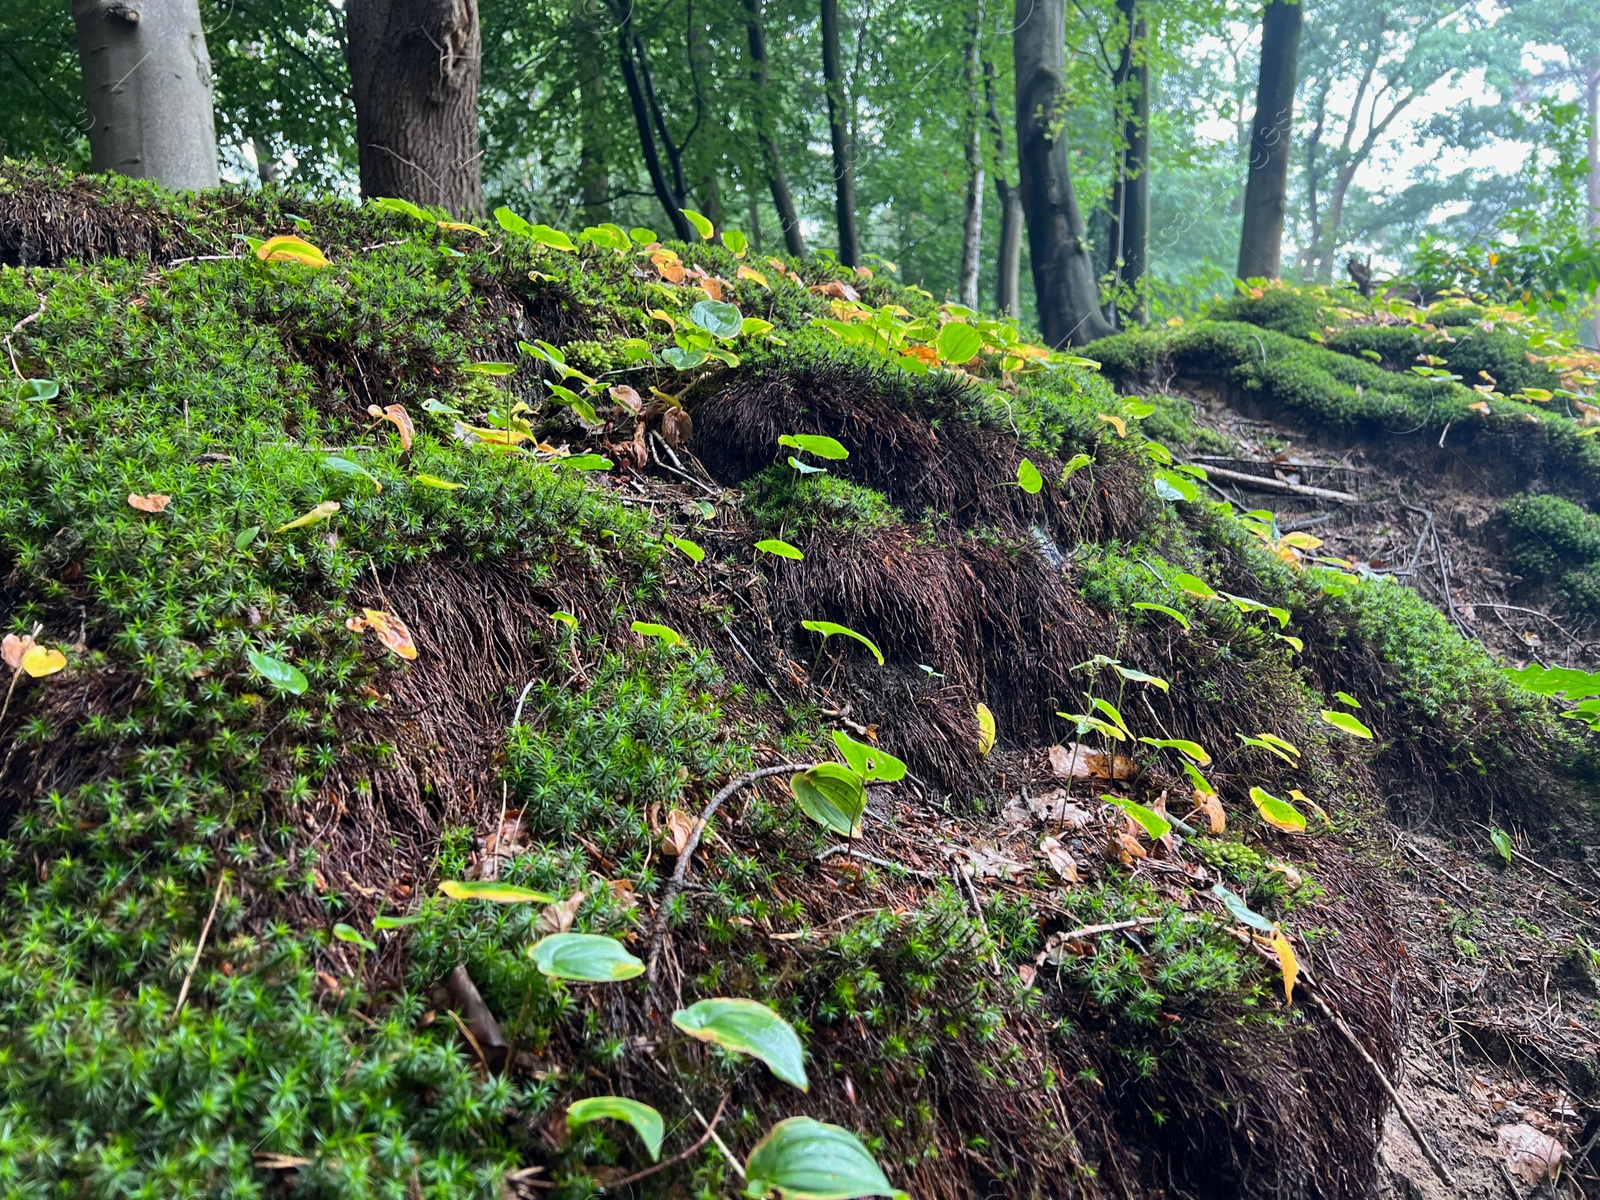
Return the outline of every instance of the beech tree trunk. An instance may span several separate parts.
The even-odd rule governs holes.
[[[368,197],[396,197],[466,215],[482,211],[477,102],[481,63],[481,41],[476,0],[348,0],[345,6],[348,59],[356,117],[361,192]]]
[[[994,172],[996,190],[1000,205],[1001,216],[996,265],[995,307],[1000,316],[1020,316],[1019,290],[1021,238],[1023,223],[1020,192],[1007,179],[1007,155],[1004,127],[999,114],[994,64],[987,61],[983,64],[987,112],[994,148],[995,167]]]
[[[1148,63],[1148,22],[1136,12],[1137,0],[1118,0],[1117,7],[1127,25],[1127,38],[1115,78],[1118,111],[1122,117],[1120,135],[1121,145],[1112,197],[1108,272],[1116,283],[1115,302],[1121,313],[1139,324],[1148,319],[1148,302],[1139,289],[1148,267],[1149,205],[1149,136],[1150,83]],[[1131,300],[1125,291],[1132,289]]]
[[[744,0],[751,65],[750,75],[755,86],[756,98],[755,124],[771,193],[788,252],[791,256],[804,257],[807,253],[806,243],[775,139],[768,92],[769,68],[762,11],[762,0]]]
[[[843,265],[853,267],[859,265],[861,256],[856,217],[853,144],[848,118],[847,99],[841,64],[838,0],[821,0],[821,34],[836,192],[836,219],[839,239],[838,258]]]
[[[1071,182],[1067,149],[1062,132],[1066,99],[1063,71],[1064,45],[1064,0],[1017,0],[1013,42],[1015,66],[1017,134],[1021,200],[1029,234],[1030,256],[1041,332],[1051,346],[1081,345],[1114,332],[1099,309],[1097,278],[1086,240],[1085,223]]]
[[[154,180],[175,190],[214,187],[219,183],[214,124],[212,69],[196,0],[74,0],[72,11],[80,59],[92,170]]]
[[[964,76],[967,87],[967,107],[965,117],[965,156],[967,179],[961,258],[958,275],[959,298],[962,305],[974,310],[978,307],[985,171],[981,140],[983,115],[980,109],[979,80],[984,0],[976,0],[969,31],[970,39],[964,66]]]
[[[1278,278],[1281,272],[1282,241],[1287,209],[1287,181],[1291,147],[1293,107],[1304,6],[1297,0],[1269,0],[1264,10],[1262,44],[1255,116],[1253,121],[1238,270],[1239,278]]]

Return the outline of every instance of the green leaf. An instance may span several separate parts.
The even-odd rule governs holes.
[[[309,683],[305,675],[292,665],[253,649],[246,649],[247,656],[255,670],[276,688],[294,695],[301,695],[307,690]]]
[[[505,206],[494,209],[493,216],[500,227],[508,232],[527,237],[532,237],[532,226],[528,221]]]
[[[875,746],[855,741],[842,731],[834,731],[831,736],[847,765],[865,781],[879,780],[891,783],[904,778],[907,772],[906,763]]]
[[[1127,798],[1109,794],[1102,794],[1101,799],[1114,805],[1126,813],[1154,840],[1158,840],[1171,831],[1172,826],[1169,820],[1153,810]]]
[[[697,564],[705,559],[705,552],[699,545],[691,540],[670,535],[666,535],[666,540]]]
[[[1170,684],[1166,680],[1136,669],[1126,667],[1118,663],[1113,664],[1117,672],[1126,679],[1132,682],[1138,682],[1165,692],[1170,691]]]
[[[1142,743],[1161,748],[1177,750],[1200,766],[1210,765],[1212,758],[1197,742],[1183,739],[1142,737],[1137,739]]]
[[[1125,735],[1131,736],[1131,732],[1118,708],[1102,698],[1093,698],[1092,703],[1093,707],[1102,711],[1113,721],[1115,725]]]
[[[677,631],[666,625],[635,620],[631,626],[631,631],[646,637],[653,637],[658,639],[668,646],[684,644],[684,639]]]
[[[466,485],[444,479],[434,475],[423,473],[418,473],[412,477],[412,482],[428,488],[438,490],[462,490]]]
[[[1231,916],[1240,923],[1263,932],[1270,933],[1274,928],[1273,923],[1260,914],[1249,908],[1242,899],[1223,884],[1219,882],[1214,884],[1211,890],[1221,901]]]
[[[556,468],[584,472],[610,470],[614,465],[613,461],[601,455],[591,453],[574,455],[550,460],[550,465]]]
[[[690,370],[703,364],[709,357],[704,350],[689,350],[674,346],[662,351],[661,356],[662,360],[675,369],[681,371]]]
[[[468,881],[446,880],[439,883],[439,891],[447,897],[457,900],[481,900],[499,903],[533,903],[548,904],[557,902],[558,897],[528,888],[498,881]]]
[[[530,227],[528,235],[536,242],[542,245],[565,252],[576,252],[576,247],[568,235],[545,224],[535,224]]]
[[[516,367],[514,363],[491,361],[468,363],[462,368],[465,373],[493,376],[508,376],[514,374]]]
[[[326,520],[330,518],[341,510],[341,504],[337,501],[326,500],[319,503],[302,515],[276,528],[273,533],[278,534],[291,530],[308,527]]]
[[[1156,406],[1145,401],[1129,399],[1123,403],[1123,412],[1132,419],[1143,419],[1155,413]]]
[[[1162,613],[1176,621],[1186,630],[1190,629],[1190,623],[1186,616],[1179,611],[1166,605],[1150,602],[1139,601],[1133,602],[1132,607],[1137,610],[1154,611]]]
[[[235,539],[235,545],[236,551],[241,553],[250,547],[261,532],[260,526],[252,526],[238,534]]]
[[[672,1023],[691,1037],[758,1058],[780,1079],[804,1091],[810,1087],[803,1063],[803,1048],[792,1026],[768,1006],[752,999],[740,998],[714,998],[700,1001],[673,1014]]]
[[[1252,786],[1249,791],[1250,798],[1257,808],[1263,820],[1277,828],[1292,832],[1304,831],[1306,824],[1305,817],[1290,803],[1275,797],[1258,787]]]
[[[48,401],[55,399],[59,396],[60,390],[58,382],[51,379],[26,379],[19,388],[19,399],[26,400]]]
[[[373,919],[373,930],[392,930],[417,924],[425,920],[421,914],[397,917],[391,916],[379,916]]]
[[[1369,740],[1373,738],[1372,731],[1351,713],[1333,710],[1321,710],[1320,715],[1323,721],[1341,731],[1352,736]]]
[[[345,474],[363,478],[371,482],[381,492],[382,486],[375,476],[363,466],[349,459],[340,456],[328,455],[321,460],[321,466],[325,469]]]
[[[334,924],[333,931],[334,937],[342,941],[354,944],[369,952],[374,952],[378,949],[375,944],[350,925],[343,923]]]
[[[1352,708],[1358,709],[1361,708],[1360,702],[1347,692],[1341,691],[1337,691],[1333,694],[1335,700]]]
[[[1511,866],[1513,859],[1513,847],[1509,836],[1502,830],[1497,827],[1492,827],[1489,831],[1490,839],[1496,851],[1506,866]]]
[[[688,315],[691,322],[715,336],[724,340],[730,340],[739,336],[743,326],[743,315],[734,304],[706,299],[698,302],[690,310]]]
[[[713,223],[703,215],[693,210],[683,209],[681,211],[703,240],[708,240],[712,238],[715,231]]]
[[[861,832],[860,819],[865,809],[865,794],[862,778],[845,766],[825,761],[791,777],[791,789],[802,810],[816,822],[846,837],[858,837]]]
[[[827,473],[826,468],[816,467],[802,462],[798,460],[793,456],[789,456],[787,460],[788,465],[795,469],[801,475],[816,473]]]
[[[1298,766],[1297,759],[1289,754],[1284,749],[1263,737],[1248,737],[1241,733],[1236,732],[1236,736],[1246,745],[1266,750],[1292,766]]]
[[[780,557],[798,561],[804,558],[803,552],[785,541],[778,539],[764,539],[754,544],[754,548],[760,551]]]
[[[745,1165],[746,1196],[759,1199],[777,1190],[784,1200],[849,1200],[869,1196],[888,1196],[898,1200],[910,1200],[908,1194],[893,1188],[870,1153],[853,1134],[844,1129],[806,1117],[793,1117],[779,1123],[754,1147]]]
[[[843,444],[831,437],[823,435],[794,434],[781,436],[778,440],[780,445],[794,448],[822,459],[831,460],[843,460],[849,458],[849,451]]]
[[[1158,497],[1169,502],[1183,501],[1193,503],[1200,499],[1200,489],[1192,481],[1176,471],[1159,469],[1153,473],[1153,481]]]
[[[1035,465],[1029,459],[1025,458],[1020,461],[1017,472],[1017,484],[1025,493],[1036,494],[1040,492],[1043,486],[1043,478]]]
[[[721,235],[721,239],[725,247],[737,258],[743,257],[747,251],[749,243],[746,235],[742,231],[724,229]]]
[[[550,618],[554,621],[561,624],[565,624],[574,629],[579,628],[579,620],[572,614],[562,610],[558,610],[550,614]]]
[[[1195,789],[1205,795],[1214,796],[1218,794],[1214,785],[1190,762],[1184,761],[1180,764],[1190,779]]]
[[[659,241],[659,237],[655,231],[646,227],[632,227],[629,231],[629,236],[640,245],[648,245]]]
[[[753,317],[745,317],[741,323],[740,334],[746,337],[761,337],[771,332],[776,327],[772,322]]]
[[[1079,470],[1092,464],[1095,460],[1089,455],[1081,452],[1076,454],[1064,464],[1063,470],[1059,482],[1064,483]]]
[[[659,1112],[651,1106],[629,1098],[609,1095],[580,1099],[567,1108],[566,1121],[569,1131],[575,1130],[592,1121],[602,1119],[622,1120],[632,1126],[644,1142],[652,1160],[657,1162],[664,1134],[664,1122]]]
[[[1178,572],[1173,575],[1169,581],[1171,585],[1188,594],[1203,599],[1218,599],[1218,593],[1205,582],[1192,574]]]
[[[448,416],[462,416],[462,410],[446,405],[435,398],[429,397],[424,400],[422,406],[425,411],[433,415]]]
[[[959,364],[969,361],[983,346],[983,335],[974,327],[962,322],[949,322],[941,328],[935,343],[935,348],[940,359],[948,363]]]
[[[992,751],[997,739],[997,725],[991,710],[984,703],[980,702],[975,707],[975,714],[979,730],[978,748],[981,756],[986,756]]]
[[[628,952],[617,939],[601,935],[574,933],[549,935],[533,945],[527,951],[539,970],[550,977],[587,982],[616,982],[636,977],[644,972],[645,964]]]
[[[885,661],[883,653],[871,640],[841,624],[825,621],[804,620],[801,624],[804,629],[823,634],[824,640],[836,634],[849,637],[859,642],[870,650],[880,666],[884,665]]]
[[[570,407],[589,423],[598,423],[598,417],[592,403],[584,397],[562,385],[554,383],[546,383],[553,397],[560,403]]]

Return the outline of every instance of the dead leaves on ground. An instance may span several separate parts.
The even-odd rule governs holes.
[[[383,645],[392,652],[406,660],[417,659],[418,651],[411,634],[403,620],[395,615],[381,610],[363,609],[363,617],[352,617],[346,620],[346,628],[357,633],[370,629],[378,635]]]
[[[1064,745],[1052,745],[1048,752],[1052,774],[1061,779],[1129,780],[1139,774],[1139,767],[1131,758],[1095,750],[1078,743]]]
[[[410,451],[415,439],[415,426],[407,411],[402,405],[393,404],[383,407],[373,404],[368,406],[368,414],[378,420],[386,420],[395,425],[400,438],[402,451]]]
[[[136,510],[150,514],[160,514],[171,504],[172,496],[156,493],[146,494],[130,493],[127,499],[127,504]]]
[[[6,664],[15,673],[23,673],[32,678],[40,678],[55,674],[67,666],[67,659],[60,650],[37,644],[34,634],[14,634],[7,634],[0,645],[0,651]]]

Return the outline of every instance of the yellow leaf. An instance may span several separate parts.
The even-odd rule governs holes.
[[[1289,797],[1312,810],[1327,826],[1331,827],[1331,821],[1324,809],[1320,807],[1317,803],[1309,798],[1300,789],[1289,789]]]
[[[323,521],[340,511],[341,505],[336,501],[323,501],[301,516],[275,529],[274,533],[281,533],[294,529],[306,527]]]
[[[1116,430],[1119,437],[1126,438],[1126,424],[1123,418],[1110,414],[1100,413],[1097,417],[1102,421],[1112,425]]]
[[[1279,928],[1275,926],[1272,935],[1271,944],[1280,964],[1285,992],[1286,1003],[1292,1003],[1293,991],[1298,973],[1298,965],[1295,953],[1291,945]]]
[[[470,232],[482,236],[488,236],[486,231],[472,224],[463,222],[441,220],[436,222],[438,228],[448,231]]]
[[[743,280],[749,280],[761,286],[770,290],[770,285],[765,275],[747,266],[741,265],[736,272],[736,278]]]
[[[987,706],[981,702],[976,705],[975,713],[979,728],[979,754],[985,756],[990,753],[996,743],[996,725],[994,716]]]
[[[67,664],[66,658],[60,651],[53,648],[35,645],[27,650],[21,658],[21,669],[31,677],[36,678],[51,675],[63,669]]]
[[[265,262],[293,262],[316,268],[326,267],[330,264],[321,251],[314,245],[294,235],[279,235],[266,240],[256,250],[256,257]]]
[[[417,659],[418,652],[408,628],[400,618],[381,610],[363,609],[363,618],[351,618],[346,621],[346,627],[354,632],[370,629],[378,634],[383,645],[398,656],[410,660]]]
[[[663,310],[658,308],[648,310],[648,315],[655,319],[664,322],[671,330],[676,331],[676,320]]]
[[[1281,539],[1284,544],[1300,549],[1310,550],[1315,549],[1323,545],[1322,540],[1304,532],[1290,532]]]
[[[1468,405],[1468,410],[1476,411],[1485,414],[1489,414],[1491,409],[1487,402],[1479,401]]]

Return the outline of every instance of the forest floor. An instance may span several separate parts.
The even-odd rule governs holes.
[[[1436,1176],[1396,1111],[1390,1110],[1378,1152],[1383,1194],[1407,1200],[1575,1194],[1600,1197],[1600,1081],[1595,1078],[1595,1046],[1600,1043],[1600,988],[1587,950],[1600,935],[1600,843],[1600,830],[1578,818],[1582,860],[1552,871],[1529,846],[1518,846],[1509,867],[1497,859],[1484,827],[1439,821],[1433,794],[1401,780],[1385,798],[1388,826],[1375,831],[1380,869],[1394,885],[1388,896],[1403,944],[1405,987],[1411,1002],[1396,1085],[1402,1100],[1455,1177],[1453,1188]],[[1535,663],[1595,670],[1600,661],[1600,621],[1562,611],[1559,596],[1522,586],[1490,518],[1504,496],[1465,456],[1449,454],[1448,438],[1423,467],[1406,433],[1330,440],[1232,406],[1224,391],[1187,379],[1166,394],[1191,406],[1197,435],[1190,461],[1210,469],[1214,490],[1243,510],[1270,508],[1282,529],[1312,531],[1327,552],[1418,589],[1472,639],[1513,668]],[[1284,486],[1347,494],[1345,499],[1285,490]],[[1555,1163],[1563,1166],[1559,1191],[1550,1180]],[[1253,473],[1271,482],[1256,485],[1237,477]]]

